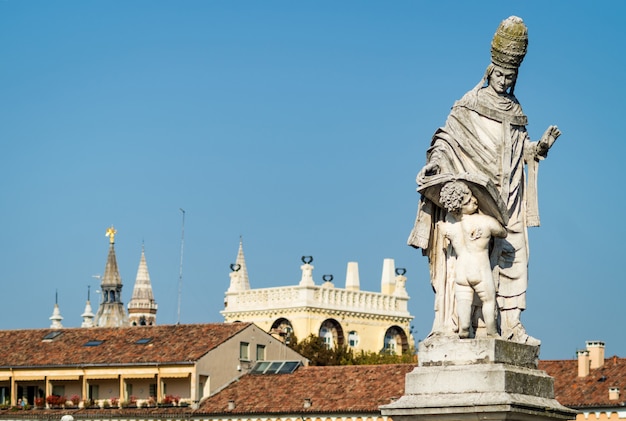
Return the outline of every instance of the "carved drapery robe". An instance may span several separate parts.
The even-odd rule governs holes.
[[[539,159],[544,158],[536,153],[536,142],[530,142],[526,129],[527,119],[515,97],[511,95],[497,95],[480,84],[455,103],[444,127],[437,130],[427,153],[427,163],[438,162],[440,173],[469,173],[485,175],[495,184],[508,211],[507,238],[495,238],[491,260],[497,291],[498,307],[502,310],[517,309],[522,310],[526,308],[525,298],[528,280],[528,255],[527,226],[539,226],[536,187],[536,175]],[[454,259],[452,251],[437,228],[437,222],[445,219],[445,211],[423,196],[420,201],[415,225],[408,242],[411,246],[422,249],[429,259],[432,286],[435,292],[435,318],[431,334],[450,334],[456,331],[456,318],[454,308]],[[509,335],[517,326],[502,326],[502,336]],[[528,164],[528,184],[526,180],[525,164]]]

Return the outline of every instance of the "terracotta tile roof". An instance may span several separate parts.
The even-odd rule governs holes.
[[[164,363],[195,361],[220,344],[251,325],[251,323],[216,324],[205,324],[142,326],[123,328],[74,328],[64,329],[8,330],[0,331],[0,367],[20,367],[84,365],[100,365]],[[41,339],[50,332],[61,332],[57,337],[48,342]],[[87,341],[102,340],[102,344],[95,346],[84,346]],[[135,344],[142,338],[152,338],[147,344]]]
[[[626,399],[626,358],[620,358],[616,356],[605,359],[604,366],[596,369],[591,369],[589,375],[585,377],[578,377],[578,360],[548,360],[539,362],[539,369],[544,370],[555,379],[555,397],[563,405],[574,408],[595,407],[607,407],[624,406]],[[609,390],[613,387],[619,387],[621,397],[617,400],[609,400]]]
[[[243,376],[223,390],[203,402],[196,413],[209,414],[247,414],[306,413],[379,412],[379,406],[390,403],[392,399],[401,397],[404,393],[406,374],[414,369],[415,365],[409,364],[392,365],[330,366],[315,366],[301,367],[291,374],[250,374]],[[311,405],[308,409],[304,407],[304,399],[310,399]],[[230,400],[234,401],[235,409],[228,410]]]

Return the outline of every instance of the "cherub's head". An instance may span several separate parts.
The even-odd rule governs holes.
[[[469,188],[464,182],[458,181],[453,181],[445,184],[440,191],[440,199],[441,203],[446,210],[450,212],[468,214],[474,213],[478,208],[476,199]]]

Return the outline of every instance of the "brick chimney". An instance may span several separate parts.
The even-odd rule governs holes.
[[[601,341],[586,341],[586,348],[588,352],[589,350],[590,369],[600,368],[604,365],[605,343]]]
[[[578,364],[578,377],[585,377],[589,375],[590,370],[590,366],[589,351],[587,350],[577,350]]]
[[[610,387],[609,390],[609,400],[618,400],[620,395],[620,391],[619,387]]]

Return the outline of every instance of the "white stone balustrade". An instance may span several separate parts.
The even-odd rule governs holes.
[[[301,306],[329,309],[339,309],[344,311],[383,312],[390,312],[408,316],[408,297],[363,291],[354,291],[338,288],[332,288],[321,286],[299,286],[294,286],[267,288],[231,292],[227,292],[228,312],[248,311],[263,308],[291,308]]]

